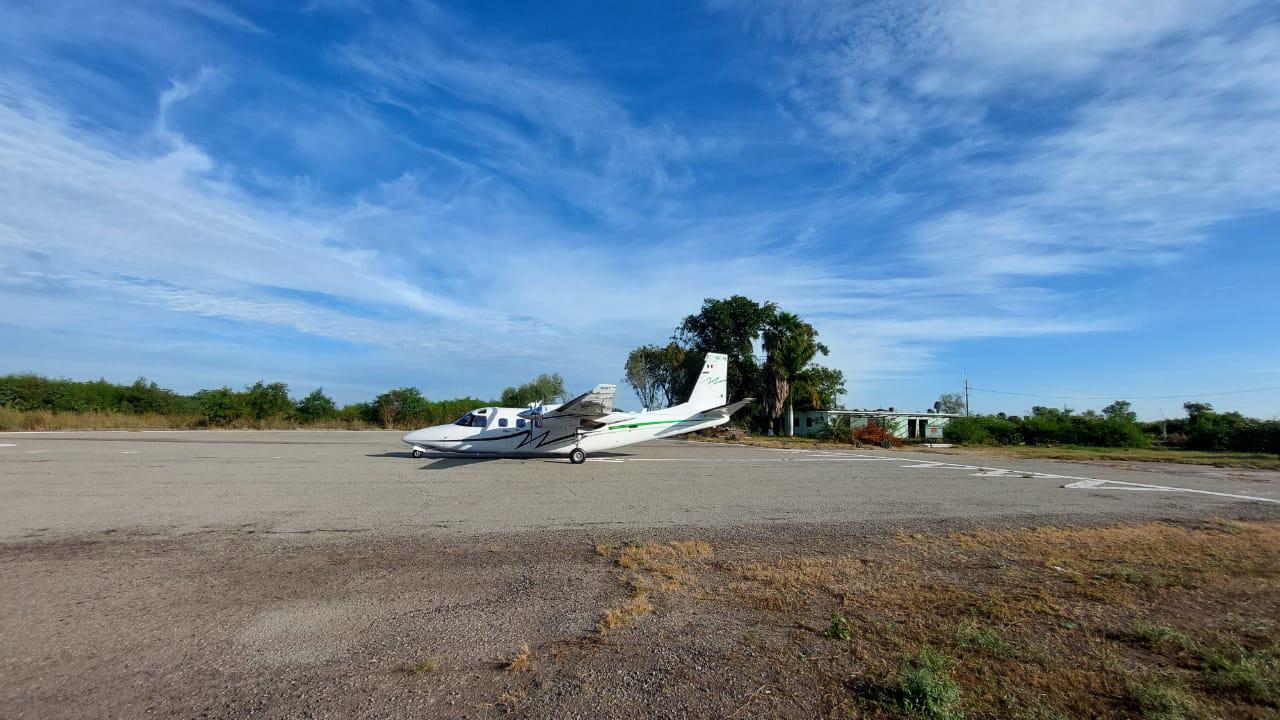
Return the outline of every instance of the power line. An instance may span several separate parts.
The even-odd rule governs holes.
[[[1184,393],[1169,395],[1136,396],[1123,394],[1100,396],[1055,395],[1005,391],[968,386],[968,390],[973,391],[1005,395],[1039,398],[1079,400],[1114,400],[1118,399],[1139,400],[1172,399],[1190,399],[1204,397],[1244,394],[1276,390],[1280,390],[1280,386],[1271,386],[1247,389],[1204,393]]]

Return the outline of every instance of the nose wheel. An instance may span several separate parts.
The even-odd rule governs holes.
[[[586,460],[586,454],[581,448],[575,448],[570,452],[569,457],[572,464],[583,464]]]
[[[424,457],[424,452],[418,448],[414,448],[411,452],[412,458],[418,459]]]

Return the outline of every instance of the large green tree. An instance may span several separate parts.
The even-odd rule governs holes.
[[[963,414],[965,410],[965,404],[963,395],[959,393],[943,393],[939,397],[934,406],[940,413],[955,414]]]
[[[538,402],[552,403],[558,400],[567,400],[568,396],[563,379],[560,373],[541,373],[533,381],[516,386],[507,387],[503,390],[500,400],[501,404],[506,407],[522,407]]]
[[[814,363],[802,370],[793,381],[791,394],[795,408],[802,410],[821,410],[840,409],[839,397],[846,393],[844,373],[839,370]]]
[[[625,368],[625,379],[635,390],[644,407],[648,409],[658,408],[661,402],[665,402],[665,406],[670,406],[683,383],[686,351],[673,342],[666,346],[648,345],[637,348],[629,354]]]
[[[698,313],[686,317],[676,329],[674,339],[689,352],[684,360],[685,375],[677,393],[680,397],[688,393],[707,352],[725,353],[728,357],[728,394],[730,402],[754,393],[759,386],[760,368],[754,355],[754,344],[760,337],[765,323],[776,314],[777,306],[771,302],[759,303],[739,294],[726,299],[706,298]]]
[[[1109,419],[1113,419],[1131,423],[1137,423],[1137,413],[1131,410],[1132,404],[1128,401],[1118,400],[1102,409],[1102,415]]]
[[[398,424],[405,425],[421,425],[427,416],[428,404],[427,400],[416,387],[405,387],[391,390],[378,396],[374,402],[378,418],[384,427],[393,427]]]
[[[829,351],[825,345],[817,340],[818,332],[814,327],[793,313],[777,311],[765,324],[762,334],[762,340],[767,359],[763,368],[764,382],[764,408],[772,431],[785,406],[789,417],[792,412],[791,385],[819,352],[825,356]]]

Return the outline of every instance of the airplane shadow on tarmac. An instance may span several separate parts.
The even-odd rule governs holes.
[[[514,460],[565,463],[569,464],[568,456],[532,456],[521,454],[503,454],[479,456],[442,453],[429,453],[423,455],[420,460],[432,461],[421,467],[425,470],[445,470],[474,464],[508,460]],[[407,451],[390,451],[381,453],[368,453],[365,457],[412,459],[412,454]],[[629,455],[621,453],[601,452],[590,454],[594,458],[626,457]]]

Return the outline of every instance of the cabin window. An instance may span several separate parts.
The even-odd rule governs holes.
[[[517,419],[516,423],[517,427],[521,428],[525,427],[526,422],[522,417],[521,419]]]
[[[506,418],[500,418],[498,422],[499,427],[507,427],[508,425],[508,419]]]

